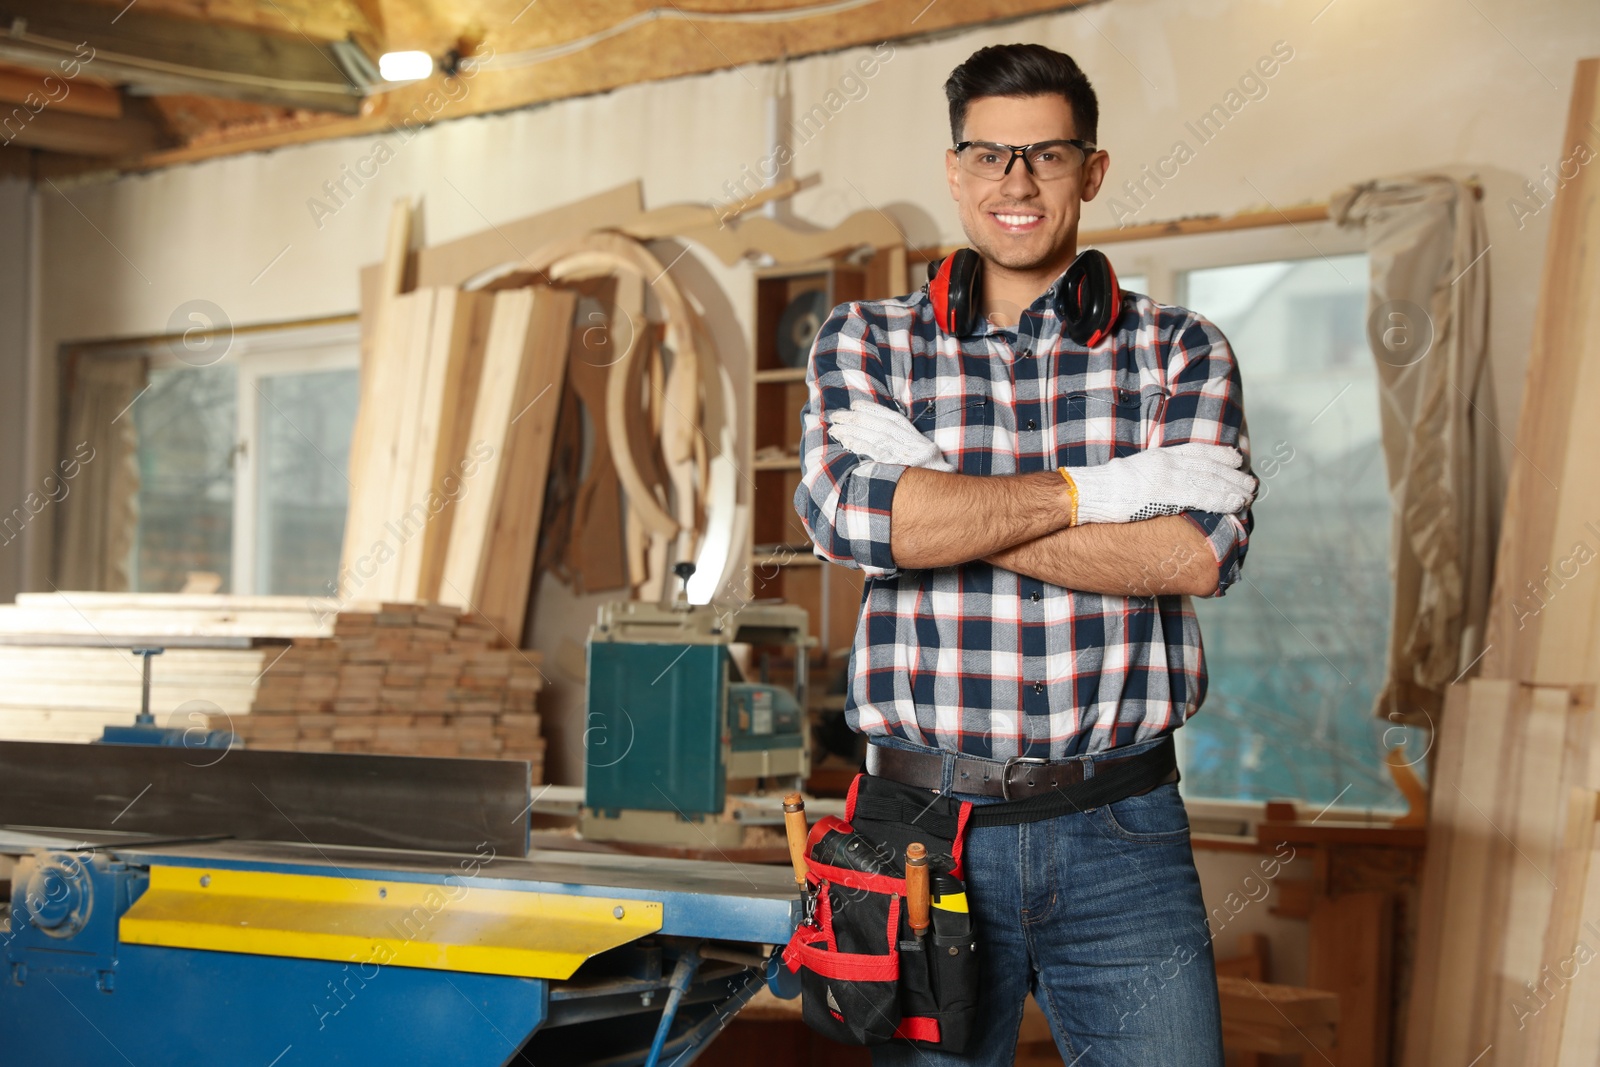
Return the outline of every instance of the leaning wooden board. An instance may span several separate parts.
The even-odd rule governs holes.
[[[387,437],[379,442],[379,464],[369,485],[357,487],[362,493],[380,493],[384,501],[375,538],[394,553],[379,565],[375,595],[388,600],[415,597],[415,585],[428,524],[426,501],[415,496],[416,469],[428,444],[422,441],[425,413],[433,400],[423,387],[427,380],[436,297],[433,289],[418,289],[398,297],[395,302],[397,331],[391,333],[391,365],[397,373],[385,397],[370,397],[392,412],[385,426]]]
[[[510,645],[520,644],[549,467],[551,447],[565,375],[575,294],[543,287],[496,291],[480,385],[472,417],[469,447],[490,452],[473,473],[473,483],[458,502],[441,580],[440,601],[472,608],[492,624]]]
[[[1560,858],[1554,872],[1555,890],[1550,924],[1543,942],[1543,954],[1554,970],[1565,964],[1564,971],[1557,971],[1541,997],[1526,1008],[1532,1013],[1529,1055],[1524,1062],[1535,1067],[1589,1067],[1596,1061],[1595,998],[1600,995],[1593,958],[1574,968],[1580,944],[1595,950],[1595,935],[1584,927],[1600,921],[1600,863],[1595,862],[1597,820],[1600,816],[1600,792],[1576,787],[1568,795],[1566,825]]]
[[[389,337],[396,312],[393,304],[405,289],[412,223],[409,201],[398,198],[392,208],[383,262],[372,269],[371,283],[363,289],[362,362],[359,385],[363,400],[358,406],[348,461],[348,476],[352,487],[345,526],[341,564],[341,578],[349,574],[351,565],[370,549],[372,528],[383,521],[375,516],[381,504],[371,487],[379,478],[374,468],[380,461],[380,441],[387,439],[386,425],[393,412],[365,398],[386,393],[394,371]]]
[[[1600,609],[1600,569],[1573,559],[1578,543],[1600,551],[1600,494],[1595,493],[1594,458],[1600,447],[1600,421],[1592,416],[1600,397],[1600,168],[1587,166],[1562,183],[1554,198],[1515,451],[1511,464],[1482,673],[1546,686],[1600,683],[1600,627],[1593,625]],[[1600,58],[1577,63],[1564,138],[1558,149],[1564,159],[1578,143],[1591,143],[1600,122]],[[1530,597],[1527,582],[1541,594]]]

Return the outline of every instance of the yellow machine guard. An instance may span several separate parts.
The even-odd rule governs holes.
[[[586,959],[659,930],[663,922],[660,902],[480,888],[459,882],[444,885],[325,876],[152,865],[148,889],[120,919],[120,938],[125,943],[549,979],[567,979]]]

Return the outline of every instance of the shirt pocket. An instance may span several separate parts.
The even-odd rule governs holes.
[[[989,474],[992,470],[992,454],[995,443],[995,425],[996,411],[993,398],[986,390],[975,390],[969,387],[959,392],[934,393],[924,396],[913,395],[911,407],[911,423],[933,441],[945,458],[962,474]]]
[[[1166,391],[1158,384],[1139,386],[1135,381],[1123,384],[1078,388],[1064,392],[1057,397],[1055,417],[1057,465],[1086,466],[1097,465],[1159,444],[1159,433],[1167,397]]]

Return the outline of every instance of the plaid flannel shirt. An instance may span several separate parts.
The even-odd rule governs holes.
[[[1201,704],[1207,687],[1199,624],[1188,595],[1112,596],[1069,590],[980,561],[936,569],[899,569],[891,553],[891,502],[905,466],[869,460],[842,447],[826,433],[830,415],[859,403],[882,403],[908,416],[963,475],[1000,475],[1096,465],[1143,448],[1194,442],[1234,445],[1249,455],[1238,368],[1222,332],[1195,313],[1127,292],[1114,334],[1090,351],[1066,336],[1054,307],[1059,278],[1007,331],[983,322],[977,335],[962,340],[939,332],[925,291],[898,299],[840,304],[822,327],[810,355],[796,508],[821,559],[862,570],[866,579],[850,662],[846,717],[853,730],[995,760],[1018,756],[1067,758],[1141,741],[1177,729]],[[1218,566],[1219,594],[1238,577],[1253,521],[1248,510],[1241,515],[1185,512],[1204,532]]]

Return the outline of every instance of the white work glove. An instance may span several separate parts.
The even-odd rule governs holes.
[[[1239,469],[1243,455],[1234,447],[1196,443],[1186,444],[1148,449],[1095,466],[1064,468],[1078,489],[1076,523],[1110,523],[1135,521],[1192,510],[1220,513],[1239,513],[1252,499],[1258,480]]]
[[[895,409],[868,401],[858,403],[849,409],[830,415],[828,432],[843,448],[872,460],[953,473],[956,469],[944,457],[936,445]]]

